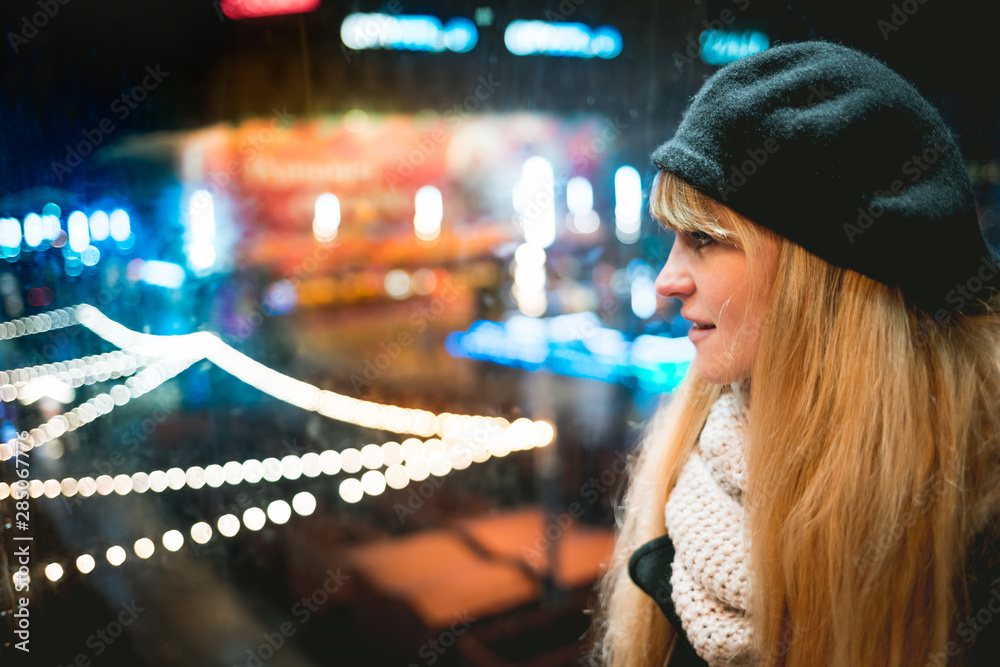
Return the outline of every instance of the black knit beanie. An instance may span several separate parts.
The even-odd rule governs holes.
[[[901,289],[905,298],[942,321],[1000,289],[1000,266],[980,231],[971,182],[957,145],[939,113],[908,81],[874,58],[844,46],[825,42],[803,42],[774,47],[726,66],[712,76],[692,100],[674,137],[654,151],[651,162],[661,169],[673,173],[721,203],[832,263]]]

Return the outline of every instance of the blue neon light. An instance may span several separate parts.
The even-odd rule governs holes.
[[[175,263],[156,260],[148,260],[142,265],[141,276],[141,280],[148,284],[173,289],[181,287],[185,279],[185,272],[184,268]]]
[[[700,57],[706,63],[712,65],[724,65],[746,57],[753,54],[767,49],[770,45],[767,35],[758,31],[747,31],[739,33],[716,30],[706,30],[700,34]]]
[[[472,20],[462,17],[456,17],[443,24],[437,17],[417,15],[395,15],[376,13],[352,13],[345,18],[341,27],[341,37],[344,44],[352,49],[387,49],[432,52],[451,51],[461,53],[470,51],[478,41],[478,29]]]
[[[581,23],[553,23],[541,21],[519,21],[514,21],[506,28],[504,38],[506,46],[513,55],[544,55],[589,58],[596,57],[607,59],[613,58],[619,54],[623,47],[623,40],[620,32],[614,27],[607,25],[593,28]]]
[[[509,366],[637,386],[647,391],[657,393],[673,391],[681,382],[694,355],[694,348],[688,339],[643,335],[629,342],[620,331],[601,327],[599,321],[591,312],[543,319],[516,316],[504,323],[476,320],[466,332],[452,332],[446,339],[446,351],[454,357],[478,359]]]
[[[0,221],[0,246],[12,249],[19,248],[21,244],[22,234],[20,223],[16,218],[2,218]]]
[[[110,233],[119,251],[127,252],[134,246],[135,238],[131,231],[128,214],[122,209],[117,209],[109,215],[101,210],[94,211],[89,217],[82,211],[74,211],[68,217],[64,231],[59,218],[62,212],[59,206],[53,203],[46,203],[41,214],[31,212],[24,216],[23,225],[15,218],[0,218],[0,259],[15,261],[22,251],[42,251],[61,246],[63,255],[67,260],[67,266],[73,270],[72,275],[79,275],[78,269],[83,265],[90,266],[96,265],[101,256],[100,250],[91,243],[106,241]],[[64,243],[56,244],[62,235]]]

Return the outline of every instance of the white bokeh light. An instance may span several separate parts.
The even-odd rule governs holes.
[[[311,493],[303,491],[296,494],[292,500],[292,507],[296,513],[302,516],[309,516],[315,511],[317,504],[316,499]]]
[[[355,478],[349,478],[342,481],[339,487],[339,493],[342,499],[349,503],[356,503],[360,501],[363,496],[364,492],[361,481]]]
[[[340,459],[342,470],[347,473],[355,473],[360,471],[363,466],[363,460],[360,451],[354,448],[347,448],[341,452]]]
[[[109,548],[106,553],[106,557],[109,563],[114,566],[119,566],[124,562],[127,556],[125,549],[120,546],[116,545]]]
[[[283,476],[287,479],[292,480],[298,479],[303,474],[303,467],[300,457],[292,455],[288,455],[281,460]]]
[[[266,521],[266,516],[263,510],[259,508],[250,508],[244,512],[243,519],[243,523],[250,531],[258,531],[262,529]]]
[[[240,528],[240,523],[238,518],[232,514],[227,514],[219,518],[217,525],[220,534],[226,537],[231,537],[237,534]]]
[[[321,453],[320,458],[320,464],[323,473],[327,475],[335,475],[341,471],[341,457],[339,452],[332,450],[328,450]]]
[[[57,581],[64,575],[64,571],[61,565],[57,563],[51,563],[46,566],[44,572],[47,578],[53,582]]]
[[[394,269],[387,273],[384,280],[384,289],[393,299],[400,300],[405,299],[412,294],[411,283],[411,278],[403,269]]]
[[[164,546],[168,551],[175,552],[179,550],[184,544],[184,536],[179,530],[170,530],[165,533],[162,538],[162,542]]]
[[[628,244],[634,243],[639,239],[642,210],[642,194],[641,177],[638,171],[633,167],[626,165],[619,168],[615,174],[615,213],[616,235],[621,242]]]
[[[328,243],[334,240],[337,235],[341,219],[341,212],[339,200],[336,195],[329,193],[323,193],[317,197],[314,208],[313,232],[316,239],[322,243]]]
[[[388,467],[385,472],[386,485],[394,489],[403,489],[409,482],[409,476],[405,467],[399,464],[395,464]]]
[[[95,559],[89,554],[83,554],[76,559],[76,566],[81,573],[86,574],[92,571],[96,565]]]
[[[364,493],[371,496],[379,495],[384,492],[386,485],[386,481],[384,475],[379,471],[371,470],[362,475],[361,482]]]
[[[272,502],[268,505],[267,514],[268,518],[274,523],[280,525],[286,523],[289,519],[291,515],[291,509],[288,503],[283,500],[277,500]]]
[[[384,455],[381,447],[375,444],[369,444],[364,446],[361,450],[362,463],[365,468],[372,470],[380,468],[384,462]]]
[[[520,219],[525,241],[543,248],[551,246],[556,237],[554,185],[554,175],[552,165],[547,159],[539,156],[532,156],[525,161],[522,168],[520,208]]]
[[[429,476],[430,472],[428,465],[427,460],[423,458],[414,458],[407,461],[405,465],[405,470],[410,480],[417,481],[423,481]]]
[[[205,544],[212,538],[212,528],[207,522],[198,522],[192,526],[190,532],[192,540],[199,544]]]
[[[443,215],[443,199],[440,190],[433,186],[428,185],[421,188],[415,194],[415,208],[414,225],[415,235],[422,241],[428,242],[437,239],[440,234]]]
[[[403,459],[402,448],[400,444],[396,442],[386,442],[381,447],[381,451],[384,465],[390,466],[402,463]]]
[[[142,559],[146,559],[152,556],[155,550],[155,546],[151,539],[143,537],[135,542],[133,549],[137,556]]]

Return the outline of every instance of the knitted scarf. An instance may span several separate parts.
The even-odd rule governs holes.
[[[672,600],[686,635],[697,653],[712,666],[755,665],[758,657],[752,646],[750,623],[746,615],[748,589],[747,544],[743,531],[744,513],[741,501],[746,475],[742,429],[737,420],[738,406],[734,394],[724,394],[713,404],[697,445],[681,470],[677,483],[666,504],[665,513],[667,531],[676,550],[671,574]]]

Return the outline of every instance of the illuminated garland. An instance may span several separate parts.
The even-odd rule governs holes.
[[[45,332],[62,328],[78,323],[75,317],[75,311],[72,307],[32,316],[25,317],[7,322],[0,325],[0,340],[14,339],[22,336]]]
[[[8,402],[21,398],[33,381],[43,378],[52,378],[75,388],[81,386],[132,375],[149,363],[149,358],[120,351],[112,352],[54,363],[0,372],[0,400]]]
[[[369,428],[426,437],[435,435],[443,436],[463,430],[469,420],[483,420],[506,427],[507,421],[501,418],[443,413],[438,415],[425,410],[411,409],[361,400],[319,388],[276,371],[242,354],[214,335],[206,332],[169,336],[162,336],[135,332],[112,320],[91,305],[76,306],[76,315],[80,323],[105,340],[124,350],[164,357],[188,357],[192,355],[207,359],[247,384],[278,399],[300,408],[318,413],[336,420]]]
[[[252,507],[243,512],[242,518],[228,513],[216,520],[216,529],[222,537],[233,537],[244,527],[251,531],[260,531],[268,520],[280,526],[290,519],[293,510],[301,516],[311,515],[315,510],[317,502],[314,496],[307,492],[299,492],[293,497],[291,505],[285,500],[275,500],[268,504],[266,511],[257,507]],[[201,521],[192,525],[188,532],[191,540],[199,545],[207,544],[217,534],[207,522]],[[165,532],[161,537],[161,543],[166,550],[176,552],[184,546],[185,538],[181,531],[174,529]],[[150,537],[142,537],[135,541],[132,550],[137,557],[143,560],[150,558],[155,552],[157,546]],[[107,549],[104,555],[108,563],[117,568],[128,558],[128,552],[121,545],[113,545]],[[97,561],[91,553],[85,553],[75,558],[75,566],[83,574],[88,574],[96,568]],[[43,570],[47,578],[54,582],[59,580],[66,571],[60,562],[49,562]]]
[[[16,452],[24,453],[89,423],[98,417],[108,414],[115,408],[154,389],[184,370],[195,361],[165,361],[151,365],[128,379],[125,383],[116,385],[108,392],[94,397],[65,413],[56,416],[40,426],[30,430],[24,439],[15,438],[0,445],[0,461],[6,461],[13,457]]]
[[[125,351],[154,358],[184,360],[189,365],[201,359],[207,359],[247,384],[282,401],[336,420],[369,428],[426,437],[437,435],[442,437],[467,430],[470,421],[485,421],[494,426],[508,427],[508,422],[502,418],[445,413],[437,414],[424,410],[405,408],[361,400],[319,388],[278,372],[242,354],[211,333],[202,331],[189,334],[166,336],[140,333],[129,329],[109,318],[93,306],[83,304],[78,306],[8,322],[0,327],[11,337],[43,332],[77,323],[81,324],[100,337]]]
[[[79,323],[123,351],[0,373],[0,393],[14,401],[32,381],[48,376],[75,386],[136,373],[128,380],[33,429],[25,437],[0,444],[0,460],[9,460],[17,448],[23,453],[74,430],[152,390],[204,358],[243,381],[280,400],[340,421],[400,433],[443,436],[422,441],[416,438],[376,445],[269,459],[198,466],[124,475],[29,481],[25,494],[33,498],[137,493],[255,482],[352,472],[368,469],[360,478],[348,477],[338,487],[344,501],[356,504],[365,495],[380,495],[386,488],[403,489],[412,481],[420,481],[518,450],[548,445],[554,438],[554,429],[548,422],[519,419],[512,424],[503,418],[428,412],[363,401],[318,388],[272,370],[232,348],[207,331],[168,337],[144,334],[127,329],[88,304],[0,324],[0,340],[49,331]],[[291,506],[282,499],[269,503],[266,514],[261,508],[246,509],[241,520],[231,513],[217,519],[218,534],[231,538],[244,526],[249,530],[260,530],[268,519],[277,524],[287,523],[293,510],[304,517],[315,511],[316,499],[306,491],[294,495]],[[200,521],[189,529],[192,541],[206,544],[213,536],[212,526]],[[184,545],[184,535],[171,529],[160,538],[166,550],[177,551]],[[156,551],[153,541],[145,536],[134,543],[133,552],[143,560]],[[110,565],[119,566],[128,557],[124,547],[115,544],[104,553]],[[91,554],[83,554],[76,559],[77,570],[85,574],[93,570],[97,562]],[[44,568],[46,577],[55,582],[65,574],[62,564],[53,561]],[[23,498],[8,484],[0,482],[0,501],[12,495]],[[149,359],[157,360],[139,372]]]
[[[381,487],[402,488],[411,481],[423,481],[431,474],[442,476],[453,470],[464,469],[474,462],[483,462],[492,457],[502,457],[512,451],[548,445],[552,438],[533,442],[517,438],[517,430],[525,424],[518,421],[511,428],[483,442],[468,440],[452,443],[436,439],[422,441],[412,437],[400,443],[368,444],[360,449],[329,450],[262,460],[230,461],[222,465],[192,466],[185,471],[178,467],[126,475],[73,478],[41,480],[35,479],[28,482],[26,491],[29,498],[86,497],[101,495],[153,492],[157,493],[185,488],[199,489],[205,486],[217,488],[225,484],[236,485],[241,483],[276,482],[282,479],[295,480],[302,476],[314,478],[321,474],[356,473],[364,469],[376,472],[362,477],[363,490],[373,496],[370,490]],[[14,488],[0,481],[0,501],[15,493]],[[341,492],[342,497],[350,503],[354,494]]]
[[[389,464],[384,474],[377,469],[369,469],[360,479],[352,477],[342,481],[339,487],[340,498],[350,503],[359,502],[364,495],[378,496],[388,487],[403,489],[412,481],[422,481],[430,475],[443,476],[452,470],[464,469],[473,463],[484,462],[493,456],[504,456],[511,451],[499,438],[492,447],[469,448],[457,447],[446,453],[437,447],[440,441],[433,440],[422,443],[414,438],[401,443],[387,443],[380,447],[371,443],[361,450],[351,449],[340,452],[328,450],[320,454],[312,453],[300,457],[288,456],[281,460],[267,459],[263,462],[251,460],[241,465],[244,469],[249,465],[267,470],[269,460],[272,473],[261,472],[264,479],[272,482],[283,477],[296,480],[300,475],[315,477],[321,474],[335,474],[342,469],[344,455],[358,459],[357,465],[376,468],[383,464]],[[288,522],[293,510],[301,516],[311,515],[316,509],[316,498],[304,490],[293,497],[291,507],[284,499],[269,502],[266,512],[257,506],[245,510],[241,518],[228,513],[215,521],[218,534],[224,537],[233,537],[244,527],[251,531],[261,530],[268,519],[278,525]],[[191,540],[200,545],[206,544],[216,534],[209,523],[202,521],[192,525],[189,532]],[[170,530],[162,535],[162,544],[168,551],[177,551],[184,546],[184,534],[177,530]],[[140,559],[148,559],[155,552],[155,543],[146,536],[134,542],[133,551]],[[120,566],[128,556],[123,546],[115,545],[106,550],[105,557],[112,566]],[[85,575],[96,567],[96,559],[87,552],[76,559],[77,569]],[[53,562],[44,567],[45,574],[52,581],[57,581],[65,573],[61,563]],[[370,453],[365,463],[365,450],[383,455],[388,449],[391,457],[376,465],[376,456]],[[232,461],[220,467],[226,482],[233,483],[225,472],[242,464]],[[201,468],[190,468],[184,478],[178,477],[173,488],[183,488],[185,478]],[[114,491],[123,495],[128,492],[118,487],[118,476],[104,495]],[[5,497],[8,489],[0,488],[0,498]],[[547,444],[541,443],[523,447],[526,449]],[[389,461],[406,461],[404,465]],[[197,474],[208,475],[206,469]],[[433,451],[426,452],[429,444]]]

